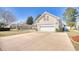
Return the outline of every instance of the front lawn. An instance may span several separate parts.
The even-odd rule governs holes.
[[[74,36],[79,35],[79,31],[74,30],[66,33],[70,36],[68,37],[70,37]]]
[[[68,34],[68,35],[72,41],[73,44],[77,51],[78,50],[79,52],[79,43],[73,40],[72,37],[75,36],[79,35],[79,31],[74,30],[66,33]]]
[[[26,33],[33,32],[32,30],[13,30],[9,31],[1,31],[0,33],[0,37],[13,35]]]

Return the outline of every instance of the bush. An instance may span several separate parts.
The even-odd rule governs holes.
[[[56,32],[63,32],[63,28],[59,28],[61,29],[56,29]]]
[[[0,28],[0,31],[10,31],[10,28]]]
[[[60,32],[59,29],[56,29],[56,32]]]
[[[59,31],[62,32],[65,30],[62,28],[61,27]]]

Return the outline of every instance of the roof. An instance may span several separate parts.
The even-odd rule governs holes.
[[[35,21],[35,22],[39,20],[40,20],[40,19],[43,15],[48,14],[58,19],[60,19],[60,18],[46,11],[43,13],[38,17],[37,18]]]

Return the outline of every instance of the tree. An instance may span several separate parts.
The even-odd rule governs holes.
[[[4,10],[0,10],[0,27],[3,28],[7,26],[9,26],[10,27],[12,23],[16,21],[16,18],[14,14],[13,16],[13,13],[9,11]]]
[[[26,24],[31,25],[33,24],[33,17],[31,16],[29,16],[27,20]]]
[[[72,27],[75,26],[75,22],[68,22],[68,26]]]
[[[6,24],[0,22],[0,28],[4,28],[6,25]]]
[[[71,27],[70,28],[74,26],[75,26],[76,18],[76,17],[78,13],[76,9],[74,8],[69,7],[69,8],[66,9],[64,13],[64,17],[66,20],[67,25]]]
[[[7,25],[9,25],[10,24],[16,20],[16,17],[11,13],[13,12],[7,11],[4,10],[0,15],[0,16],[3,20],[3,22]]]

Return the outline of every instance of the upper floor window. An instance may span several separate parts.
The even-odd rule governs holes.
[[[49,20],[49,16],[47,16],[47,22]]]
[[[58,23],[59,22],[56,22],[56,26]]]
[[[46,16],[44,14],[44,22],[46,20]]]
[[[45,15],[44,17],[44,21],[48,21],[49,20],[49,16]]]

